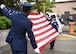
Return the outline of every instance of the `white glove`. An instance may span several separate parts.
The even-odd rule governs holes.
[[[39,54],[40,53],[41,53],[38,47],[35,49],[34,48],[34,52]]]
[[[1,4],[0,7],[2,9],[6,6],[3,4]]]

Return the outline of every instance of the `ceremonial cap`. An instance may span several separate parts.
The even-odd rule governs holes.
[[[55,15],[51,15],[51,18],[55,18],[56,16]]]
[[[32,9],[32,6],[35,5],[27,2],[24,3],[21,4],[21,5],[23,8],[24,13],[25,12]]]
[[[35,4],[31,4],[27,2],[26,2],[22,4],[21,5],[21,6],[26,7],[31,7]]]

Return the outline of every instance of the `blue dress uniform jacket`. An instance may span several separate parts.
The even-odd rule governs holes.
[[[50,22],[53,27],[54,28],[55,28],[58,33],[58,23],[56,21],[52,21]]]
[[[6,39],[6,43],[7,42],[12,46],[10,47],[14,50],[27,50],[27,44],[26,35],[25,37],[26,32],[27,32],[30,39],[32,45],[34,49],[37,48],[37,47],[34,36],[32,30],[32,24],[33,24],[21,10],[14,9],[12,8],[6,7],[2,9],[3,12],[5,16],[6,16],[11,19],[12,23],[12,26],[10,31]]]

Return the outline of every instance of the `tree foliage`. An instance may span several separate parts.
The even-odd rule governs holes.
[[[19,0],[5,0],[4,2],[6,6],[13,7],[19,9],[20,9],[20,7],[18,1]]]
[[[76,11],[76,8],[75,7],[71,8]]]
[[[34,1],[36,3],[33,8],[34,9],[36,9],[41,12],[45,11],[46,12],[47,11],[52,12],[51,8],[55,7],[54,4],[55,0],[52,0],[50,3],[50,0],[28,0],[26,1],[30,2]]]
[[[27,0],[28,2],[35,2],[36,3],[34,6],[33,9],[36,9],[41,12],[45,11],[46,12],[46,11],[52,12],[51,8],[56,7],[54,5],[55,0],[52,0],[51,3],[50,0]],[[5,5],[10,6],[10,7],[18,8],[19,9],[20,8],[20,5],[19,5],[19,0],[4,0]],[[1,1],[1,0],[0,0]],[[3,0],[2,1],[3,1]]]

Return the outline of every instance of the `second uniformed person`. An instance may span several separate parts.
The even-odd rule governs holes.
[[[53,28],[55,28],[58,33],[58,23],[56,21],[55,15],[51,15],[51,19],[50,24],[51,24]],[[50,49],[53,49],[54,48],[55,40],[53,40],[50,44]]]
[[[23,11],[12,8],[8,7],[3,4],[0,5],[0,7],[2,10],[5,16],[11,19],[12,23],[12,26],[8,35],[6,41],[7,42],[10,44],[12,51],[13,54],[27,54],[27,44],[26,35],[25,37],[26,32],[27,32],[30,39],[30,41],[32,45],[32,47],[33,47],[35,52],[38,53],[40,53],[39,49],[36,44],[33,32],[32,31],[32,24],[33,24],[27,17],[30,12],[33,5],[29,3],[24,3],[26,4],[21,4],[23,8]]]

